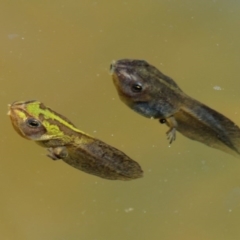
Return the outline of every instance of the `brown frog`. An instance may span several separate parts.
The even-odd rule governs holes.
[[[240,158],[240,128],[232,121],[223,115],[185,94],[174,81],[174,80],[160,72],[157,68],[142,60],[122,59],[111,63],[111,72],[114,84],[122,101],[133,110],[146,117],[159,119],[160,123],[166,123],[169,128],[167,134],[170,144],[176,139],[176,131],[178,131],[188,138],[201,142],[209,146],[223,151]]]

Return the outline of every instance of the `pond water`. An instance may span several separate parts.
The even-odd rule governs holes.
[[[1,239],[16,240],[73,240],[77,239],[92,240],[143,240],[148,239],[211,240],[240,239],[240,161],[232,156],[190,140],[178,133],[176,141],[169,148],[165,133],[168,127],[159,124],[157,120],[151,120],[140,116],[129,109],[120,101],[109,73],[110,61],[125,58],[144,59],[157,67],[165,74],[172,77],[184,92],[222,113],[240,125],[240,56],[240,34],[239,30],[240,2],[218,0],[188,1],[167,0],[151,1],[138,0],[126,1],[74,1],[31,1],[6,1],[0,5],[0,23],[0,99],[1,131],[0,187],[1,191],[0,206],[0,225]],[[7,116],[7,104],[17,100],[32,100],[39,100],[70,119],[81,130],[123,151],[141,165],[144,171],[144,178],[127,182],[105,180],[79,171],[60,161],[52,161],[46,157],[46,151],[34,143],[19,137],[13,129]]]

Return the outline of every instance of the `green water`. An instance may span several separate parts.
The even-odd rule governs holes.
[[[231,156],[185,138],[178,133],[176,141],[169,149],[165,134],[167,127],[153,120],[146,119],[130,110],[119,100],[109,73],[109,66],[112,60],[123,58],[145,59],[173,78],[186,93],[222,113],[240,125],[240,72],[240,34],[239,30],[240,12],[240,1],[178,0],[86,1],[31,1],[23,0],[1,2],[0,13],[0,114],[1,118],[0,159],[0,239],[15,240],[136,240],[173,240],[236,240],[240,238],[240,161]],[[55,162],[44,156],[46,151],[35,144],[19,137],[14,131],[7,116],[7,104],[17,100],[31,100],[40,100],[68,118],[80,129],[118,148],[140,163],[145,172],[145,178],[129,182],[109,181],[92,176],[76,170],[60,161]]]

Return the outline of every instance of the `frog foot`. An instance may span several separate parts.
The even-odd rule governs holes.
[[[169,139],[169,144],[170,144],[174,141],[176,140],[176,128],[171,128],[166,132],[167,136],[168,141]]]
[[[67,151],[65,147],[63,146],[59,147],[51,148],[46,149],[48,150],[48,152],[47,156],[53,160],[59,160],[67,156]]]

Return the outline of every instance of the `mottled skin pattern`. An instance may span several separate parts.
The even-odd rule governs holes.
[[[162,73],[156,68],[145,61],[141,60],[122,59],[112,63],[111,68],[112,78],[121,100],[128,106],[135,111],[144,116],[159,119],[160,123],[166,123],[170,128],[167,133],[170,143],[175,139],[177,130],[188,138],[201,142],[209,146],[223,151],[240,158],[240,128],[228,118],[207,106],[190,97],[184,93],[172,79]]]
[[[68,119],[45,106],[41,102],[35,101],[19,101],[10,105],[9,115],[14,129],[24,138],[31,140],[48,149],[48,156],[54,160],[61,159],[68,164],[87,173],[95,175],[102,178],[114,180],[129,180],[139,178],[143,176],[143,172],[139,164],[117,149],[107,144],[84,133],[76,128]]]

